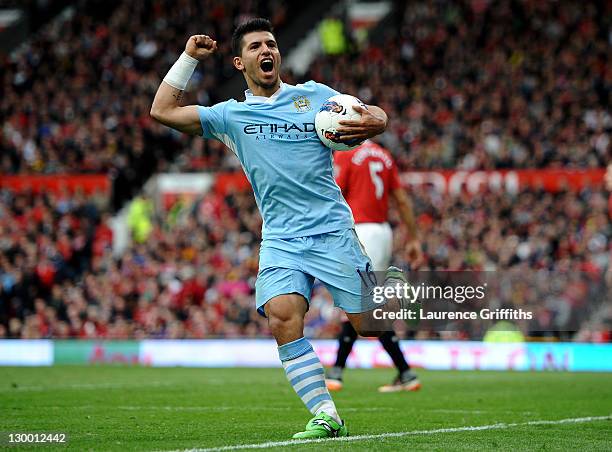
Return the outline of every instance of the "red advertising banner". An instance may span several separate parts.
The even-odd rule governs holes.
[[[587,187],[602,188],[605,168],[582,170],[558,169],[540,169],[485,171],[464,171],[450,170],[428,171],[409,171],[401,174],[402,183],[407,188],[423,186],[430,186],[442,193],[457,194],[466,191],[470,193],[478,193],[482,191],[505,191],[511,193],[515,193],[524,188],[540,188],[550,192],[557,192],[564,189],[579,190]],[[243,172],[235,173],[221,173],[217,175],[215,183],[215,190],[223,195],[230,190],[245,190],[251,187]]]
[[[70,193],[76,190],[81,190],[88,194],[98,191],[108,194],[112,185],[107,175],[102,175],[98,174],[92,175],[87,175],[22,175],[16,176],[0,175],[0,187],[5,187],[17,191],[31,190],[38,192],[44,190],[46,191],[57,192],[66,188]]]
[[[458,171],[454,170],[432,171],[410,171],[401,174],[402,183],[407,188],[429,185],[437,191],[455,195],[465,191],[469,193],[478,193],[482,191],[505,191],[511,193],[515,193],[524,188],[542,189],[549,192],[557,192],[563,190],[578,190],[588,187],[598,188],[603,186],[605,169],[576,170],[560,169],[541,169],[486,171]]]

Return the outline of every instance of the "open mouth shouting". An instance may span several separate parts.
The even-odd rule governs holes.
[[[260,68],[265,75],[272,75],[272,74],[274,70],[274,62],[272,57],[265,57],[261,60],[260,64]]]

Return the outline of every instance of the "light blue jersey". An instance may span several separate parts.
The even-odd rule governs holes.
[[[305,237],[354,227],[352,214],[334,179],[331,150],[323,145],[315,132],[314,118],[324,101],[338,92],[320,83],[310,81],[296,86],[282,83],[279,90],[270,97],[254,96],[247,89],[244,103],[233,100],[222,102],[211,107],[198,107],[204,137],[219,140],[228,146],[237,156],[252,186],[257,203],[263,218],[262,234],[265,239]]]

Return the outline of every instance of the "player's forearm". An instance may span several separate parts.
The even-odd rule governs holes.
[[[414,213],[412,202],[403,189],[396,189],[393,193],[402,222],[405,224],[410,240],[418,238],[418,229]]]
[[[195,135],[202,135],[202,130],[196,105],[192,105],[182,107],[179,103],[184,92],[167,84],[166,82],[162,82],[159,87],[153,102],[150,114],[156,120],[162,124],[182,132]]]
[[[189,55],[184,51],[172,66],[157,89],[151,110],[151,116],[162,122],[167,116],[163,113],[167,113],[173,109],[181,107],[180,102],[186,87],[195,69],[198,64],[198,60]]]
[[[184,91],[199,61],[203,61],[216,51],[217,47],[216,41],[206,35],[193,35],[187,41],[184,52],[180,56],[165,76],[157,92],[152,105],[151,114],[155,119],[169,126],[185,131],[201,130],[196,106],[181,107],[180,102]]]
[[[159,122],[165,125],[180,131],[191,134],[202,134],[202,129],[199,120],[198,110],[196,106],[190,106],[182,107],[180,103],[186,86],[198,62],[199,61],[183,53],[164,78],[159,87],[154,98],[150,113],[153,118]]]
[[[198,63],[198,60],[185,52],[183,52],[167,73],[159,87],[153,102],[151,113],[155,118],[155,113],[162,114],[172,109],[180,107],[180,101],[191,77]]]
[[[158,89],[154,98],[151,110],[151,116],[163,123],[164,113],[172,109],[180,107],[180,101],[184,93],[184,91],[171,86],[164,81],[162,81]]]

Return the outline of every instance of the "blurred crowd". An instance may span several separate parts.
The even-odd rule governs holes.
[[[153,97],[162,78],[184,48],[187,37],[204,31],[216,37],[220,47],[213,61],[193,74],[192,83],[199,85],[196,95],[185,100],[207,105],[215,100],[209,92],[234,73],[231,63],[231,34],[236,24],[249,17],[263,15],[270,17],[277,28],[282,30],[288,6],[279,1],[262,2],[252,1],[140,0],[115,2],[82,2],[71,17],[54,23],[39,33],[25,49],[9,58],[0,59],[0,173],[110,173],[116,179],[113,207],[118,208],[123,200],[131,198],[154,171],[165,171],[179,153],[189,147],[190,139],[173,133],[150,118],[149,113]],[[208,144],[200,140],[200,147],[191,152],[190,156],[203,156]],[[216,156],[221,148],[213,144]]]
[[[312,64],[306,78],[324,82],[341,92],[357,95],[366,103],[380,105],[390,114],[391,124],[383,139],[386,146],[393,150],[402,168],[454,168],[471,169],[557,167],[602,167],[611,159],[612,117],[609,110],[612,97],[612,3],[604,1],[585,2],[569,1],[426,1],[396,2],[397,9],[387,29],[379,30],[369,45],[345,55],[322,56]]]
[[[195,209],[156,221],[142,245],[135,240],[132,246],[117,259],[112,255],[112,234],[104,208],[98,208],[94,199],[83,200],[80,194],[70,197],[41,194],[14,195],[5,190],[1,192],[0,215],[0,337],[110,338],[246,336],[261,335],[265,330],[265,319],[256,317],[252,296],[261,222],[251,195],[236,195],[223,199],[211,194],[200,200]]]
[[[491,308],[523,308],[535,314],[532,321],[517,322],[525,333],[532,337],[548,336],[553,337],[612,340],[612,277],[611,258],[612,233],[608,213],[608,199],[604,191],[561,192],[556,194],[531,189],[512,195],[486,192],[476,196],[465,193],[457,197],[440,195],[434,192],[417,190],[412,193],[427,258],[425,268],[429,270],[472,271],[484,271],[489,285],[487,300]],[[396,230],[394,256],[397,263],[408,268],[410,263],[402,244],[406,243],[405,230],[400,228]],[[467,322],[464,326],[448,325],[456,331],[449,336],[457,338],[468,338],[485,326]]]
[[[254,283],[257,272],[261,222],[252,194],[236,192],[223,196],[212,192],[182,209],[152,218],[152,228],[144,241],[134,243],[118,257],[113,257],[107,216],[94,198],[47,195],[15,195],[3,190],[0,207],[0,256],[0,296],[1,316],[0,337],[157,338],[250,337],[268,335],[267,323],[254,309]],[[418,190],[413,193],[419,226],[424,238],[425,263],[420,269],[479,270],[494,271],[497,282],[511,278],[516,282],[501,288],[495,307],[511,306],[528,308],[537,313],[535,320],[521,325],[526,333],[539,336],[542,331],[570,331],[585,340],[598,340],[611,330],[612,312],[594,316],[599,320],[577,334],[578,326],[591,319],[607,298],[605,292],[611,284],[609,247],[612,237],[607,216],[607,201],[602,192],[563,193],[557,194],[529,191],[514,195],[487,192],[479,196],[446,197],[427,190]],[[321,285],[315,287],[305,325],[308,337],[334,337],[341,311],[333,308],[331,297]],[[407,267],[404,228],[397,226],[395,237],[395,263]],[[452,333],[454,338],[480,338],[483,332],[470,326]],[[418,337],[438,337],[430,331],[420,331]]]
[[[305,75],[298,77],[287,70],[282,79],[291,84],[312,79],[325,83],[341,92],[356,95],[367,103],[381,105],[389,114],[391,124],[381,140],[394,153],[401,169],[449,168],[474,169],[531,168],[549,167],[588,168],[604,166],[612,157],[612,117],[609,106],[612,99],[612,24],[612,7],[609,2],[597,1],[584,4],[579,2],[497,1],[428,1],[396,2],[395,13],[365,41],[351,38],[350,23],[345,27],[351,43],[345,53],[318,56]],[[219,145],[206,145],[196,137],[177,162],[182,171],[205,166],[226,169],[239,168],[236,160]]]
[[[316,80],[386,108],[392,121],[382,141],[395,153],[402,168],[459,167],[463,169],[554,166],[575,167],[602,167],[610,158],[612,119],[609,111],[612,77],[612,29],[610,3],[602,0],[593,2],[490,1],[485,0],[444,2],[431,0],[396,4],[392,19],[367,42],[343,54],[317,58],[303,78]],[[130,2],[110,2],[109,6],[83,10],[39,34],[23,52],[0,63],[2,76],[0,80],[0,173],[110,172],[119,179],[117,192],[127,197],[154,171],[236,168],[236,162],[220,143],[176,134],[150,120],[148,112],[158,83],[182,50],[187,36],[205,31],[217,39],[220,48],[215,58],[195,71],[186,101],[206,105],[219,101],[214,91],[235,72],[231,62],[230,37],[235,23],[255,15],[268,16],[281,31],[291,13],[291,2],[138,0]],[[288,83],[300,81],[288,72],[283,76]]]

